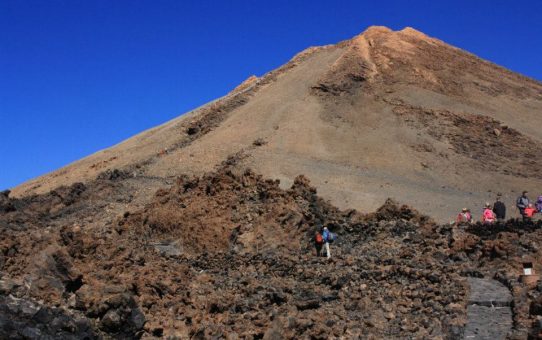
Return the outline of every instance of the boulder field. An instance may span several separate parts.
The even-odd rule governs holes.
[[[253,339],[308,338],[431,338],[456,339],[464,336],[469,324],[484,323],[484,319],[470,321],[484,313],[467,313],[485,303],[472,298],[472,282],[479,279],[487,280],[510,292],[510,302],[501,306],[509,308],[511,321],[494,336],[520,339],[537,335],[540,329],[538,320],[542,314],[542,283],[526,284],[519,281],[523,263],[530,260],[539,272],[541,236],[541,223],[525,223],[513,220],[494,226],[475,225],[467,226],[441,225],[412,209],[389,200],[374,213],[362,214],[354,210],[340,210],[318,196],[306,177],[298,175],[290,189],[282,190],[278,180],[267,179],[248,169],[240,171],[235,165],[237,158],[232,156],[216,170],[200,177],[180,176],[157,191],[150,203],[139,204],[130,192],[156,179],[135,177],[122,171],[106,171],[90,182],[57,188],[47,194],[11,199],[8,191],[0,194],[0,336],[4,338],[132,338],[137,337]],[[315,256],[314,236],[320,225],[325,225],[339,237],[331,246],[332,259]]]

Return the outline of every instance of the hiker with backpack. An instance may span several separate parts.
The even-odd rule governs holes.
[[[494,212],[498,222],[502,222],[505,220],[506,214],[506,207],[504,203],[501,200],[500,194],[498,195],[497,196],[496,201],[493,206],[493,212]]]
[[[496,218],[495,214],[491,208],[491,205],[488,203],[486,203],[485,206],[482,216],[482,223],[485,224],[491,224],[495,223],[496,219]]]
[[[542,213],[542,195],[540,195],[537,200],[535,204],[536,210],[540,213]]]
[[[327,227],[324,227],[323,230],[322,235],[324,243],[324,246],[326,251],[326,255],[328,259],[331,257],[330,249],[329,244],[334,242],[335,238],[336,240],[336,236],[335,234],[330,232]]]
[[[516,205],[524,221],[526,219],[525,212],[525,210],[528,206],[530,202],[527,196],[528,191],[523,191],[521,196],[517,198]]]

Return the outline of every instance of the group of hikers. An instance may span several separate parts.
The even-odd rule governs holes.
[[[321,257],[319,256],[324,256],[321,249],[325,249],[325,256],[329,258],[331,257],[330,248],[330,243],[333,243],[336,238],[336,234],[330,232],[328,228],[324,226],[325,227],[320,227],[315,236],[315,240],[316,256]]]
[[[531,221],[537,212],[542,214],[542,196],[541,194],[533,204],[527,196],[528,192],[527,191],[523,191],[521,196],[518,197],[516,201],[516,206],[522,217],[523,221]],[[481,222],[485,224],[492,224],[498,222],[503,222],[506,218],[506,207],[504,203],[501,199],[501,194],[498,194],[495,202],[492,207],[490,203],[485,204],[481,218]],[[473,223],[473,217],[469,209],[463,208],[456,218],[456,224]]]
[[[501,198],[503,196],[499,193],[493,205],[489,203],[485,204],[481,218],[482,223],[487,224],[492,224],[498,222],[503,222],[506,218],[506,206]],[[541,194],[533,204],[527,196],[528,192],[527,191],[523,191],[521,196],[518,197],[516,201],[516,206],[522,217],[523,221],[531,221],[535,214],[538,213],[542,214],[542,196]],[[331,258],[330,247],[330,243],[333,243],[336,239],[337,235],[329,231],[328,227],[320,225],[315,235],[314,242],[317,257],[324,256]],[[461,212],[459,213],[455,222],[458,224],[473,223],[473,217],[469,208],[463,208]]]

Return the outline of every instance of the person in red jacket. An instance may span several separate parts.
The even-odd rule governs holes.
[[[535,207],[534,207],[532,203],[529,203],[527,207],[525,208],[524,212],[524,216],[526,221],[531,221],[532,219],[532,218],[537,211]]]
[[[321,235],[320,231],[317,231],[315,235],[315,240],[316,256],[318,257],[322,256],[322,249],[324,242],[324,240],[322,234]]]

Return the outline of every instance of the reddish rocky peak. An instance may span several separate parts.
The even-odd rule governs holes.
[[[394,31],[389,28],[384,26],[369,26],[365,31],[361,33],[361,35],[368,36],[378,34],[386,34],[391,33]]]
[[[392,36],[405,35],[414,36],[420,38],[426,38],[424,39],[431,38],[424,33],[412,27],[407,26],[401,30],[395,31],[387,27],[383,26],[370,26],[360,34],[356,37],[362,36],[366,38],[370,38],[376,36]]]
[[[411,27],[407,26],[400,31],[399,32],[406,34],[416,35],[425,36],[426,36],[425,33],[422,32]]]

